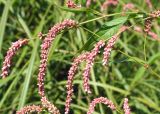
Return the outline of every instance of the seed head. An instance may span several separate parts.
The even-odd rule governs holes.
[[[12,44],[8,51],[7,52],[7,56],[6,54],[5,59],[3,63],[1,76],[4,78],[9,74],[9,69],[11,65],[11,61],[14,56],[16,53],[22,46],[27,44],[28,42],[28,40],[26,39],[21,39],[13,43]]]

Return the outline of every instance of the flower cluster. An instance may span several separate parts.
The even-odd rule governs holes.
[[[82,6],[80,5],[75,4],[72,0],[68,0],[66,4],[68,8],[80,8]]]
[[[90,70],[93,65],[94,60],[97,55],[100,51],[99,52],[100,48],[102,48],[105,44],[105,42],[101,40],[95,45],[94,49],[90,52],[90,53],[87,58],[87,63],[85,68],[83,72],[84,83],[83,84],[85,92],[90,93],[91,93],[91,91],[88,82],[89,84],[89,76]]]
[[[153,8],[152,4],[150,0],[145,0],[146,3],[149,7],[151,10]]]
[[[148,31],[148,34],[153,40],[160,41],[160,40],[157,34],[151,31]],[[136,27],[135,25],[134,30],[139,33],[143,33],[143,29],[141,27],[137,26]]]
[[[153,18],[154,19],[158,17],[160,17],[160,10],[155,10],[157,11],[152,12],[148,18],[148,19],[145,20],[145,26],[144,31],[148,34],[151,29],[152,25]]]
[[[24,114],[30,112],[42,112],[43,109],[48,109],[49,112],[53,114],[60,114],[60,112],[56,106],[50,102],[49,101],[45,95],[44,88],[44,78],[46,74],[48,56],[51,45],[58,33],[59,33],[66,28],[72,28],[76,26],[77,24],[74,20],[68,19],[67,19],[62,22],[57,24],[51,28],[47,34],[44,39],[42,39],[43,35],[42,33],[38,33],[40,34],[38,35],[42,40],[41,48],[41,52],[40,59],[41,57],[40,63],[38,77],[38,88],[39,94],[41,97],[41,106],[31,105],[32,106],[27,106],[23,108],[19,111],[17,111],[17,114]],[[68,114],[72,99],[73,91],[73,80],[77,70],[80,63],[84,61],[86,62],[86,66],[83,70],[83,83],[84,91],[90,94],[91,90],[89,84],[90,71],[96,57],[100,51],[101,48],[104,47],[102,64],[104,65],[108,64],[109,58],[112,50],[119,37],[119,34],[115,34],[110,38],[106,44],[103,40],[101,40],[95,44],[93,49],[89,52],[84,53],[75,58],[70,69],[69,68],[67,84],[66,86],[67,90],[67,95],[65,107],[65,114]],[[8,71],[11,65],[11,60],[13,56],[14,56],[21,46],[26,45],[28,42],[27,38],[22,40],[19,40],[13,43],[12,45],[7,52],[7,54],[3,63],[2,72],[2,77],[4,78],[8,75]],[[110,109],[115,110],[116,108],[112,101],[108,100],[109,99],[102,97],[98,97],[100,98],[95,98],[90,104],[87,114],[92,114],[94,111],[95,107],[97,103],[102,103],[108,106]],[[149,18],[145,21],[145,27],[144,31],[149,35],[156,39],[157,39],[157,35],[150,31],[151,29],[153,19],[154,19],[160,16],[160,10],[158,10],[152,13],[151,13]],[[126,114],[130,114],[130,108],[128,104],[128,100],[126,97],[124,100],[123,109],[125,113]],[[107,0],[103,7],[110,5],[116,5],[118,4],[118,0]],[[76,8],[77,6],[72,0],[68,0],[67,5],[68,7],[72,8]],[[133,4],[129,3],[130,4],[126,4],[123,10],[131,9],[134,8]],[[124,31],[129,28],[127,26],[123,26],[119,31],[119,33],[124,32]],[[87,0],[86,3],[87,7],[89,7],[91,3],[91,0]],[[134,30],[140,31],[142,30],[138,27]]]
[[[80,5],[75,4],[72,0],[68,0],[66,4],[68,8],[80,8],[82,6]],[[91,4],[91,0],[86,0],[86,7],[89,7]],[[95,2],[96,2],[96,0],[92,0]]]
[[[41,97],[42,107],[36,106],[35,105],[31,106],[27,106],[23,108],[19,111],[17,111],[18,114],[36,111],[39,112],[43,109],[41,108],[47,108],[50,113],[55,114],[60,114],[59,110],[50,102],[48,100],[44,93],[44,78],[47,65],[48,53],[52,42],[58,33],[62,30],[69,27],[73,27],[76,26],[76,22],[72,20],[64,20],[62,23],[58,24],[57,24],[53,27],[51,29],[47,35],[43,40],[41,47],[41,61],[38,77],[38,79],[39,93]],[[70,105],[72,98],[71,99],[73,92],[73,79],[78,68],[78,66],[82,61],[86,61],[86,66],[83,72],[83,82],[84,89],[87,93],[91,93],[91,91],[89,85],[89,78],[90,70],[93,65],[95,58],[100,51],[100,47],[101,48],[105,46],[105,42],[101,40],[99,42],[95,44],[94,48],[89,52],[82,54],[76,58],[75,58],[73,63],[68,73],[67,92],[67,96],[65,108],[65,114],[68,114],[69,112]],[[104,58],[103,62],[107,63],[106,62],[105,60],[109,58],[110,53],[113,46],[118,38],[118,35],[115,35],[109,40],[105,49],[104,50]],[[19,40],[12,45],[7,54],[8,55],[13,55],[8,57],[9,58],[13,57],[13,56],[18,49],[23,45],[29,42],[27,41],[29,40]],[[93,103],[99,102],[106,103],[112,103],[104,99],[100,98],[98,99],[93,101]],[[119,32],[123,32],[128,27],[122,27]],[[114,106],[112,105],[108,105],[112,108]],[[40,33],[40,36],[42,36],[42,33]],[[108,58],[106,58],[106,54],[107,56]]]
[[[99,41],[99,42],[95,44],[93,49],[89,52],[85,52],[87,53],[82,54],[76,58],[75,58],[69,71],[68,74],[67,88],[67,95],[65,107],[65,114],[68,114],[69,112],[70,105],[72,98],[71,98],[73,94],[73,79],[76,72],[79,64],[83,61],[86,61],[86,65],[84,70],[83,71],[83,83],[84,91],[88,93],[92,93],[91,92],[89,84],[90,70],[94,63],[95,58],[100,51],[101,48],[105,46],[105,42],[102,40]],[[113,47],[116,42],[118,38],[118,34],[117,34],[113,36],[108,42],[105,48],[104,49],[103,56],[104,54],[103,61],[103,65],[107,64],[109,59],[109,56]],[[125,26],[121,27],[119,31],[120,33],[125,31],[125,30],[129,28]]]
[[[68,75],[68,79],[66,87],[67,87],[67,95],[65,107],[65,114],[68,114],[69,112],[70,105],[72,98],[71,98],[73,94],[73,80],[76,72],[78,68],[78,66],[82,61],[86,60],[87,56],[88,58],[89,53],[86,53],[82,54],[76,58],[74,60],[70,69],[69,70]]]
[[[135,7],[134,4],[130,3],[128,3],[123,6],[123,11],[131,10]]]
[[[22,46],[27,44],[28,42],[28,40],[26,39],[21,39],[13,43],[12,44],[12,45],[7,52],[7,56],[6,54],[5,59],[3,63],[2,71],[1,75],[4,79],[9,73],[9,69],[11,65],[11,61],[14,56],[16,53]]]
[[[47,35],[44,39],[41,46],[41,57],[39,71],[38,77],[38,81],[39,93],[42,98],[41,101],[42,101],[42,105],[46,107],[51,112],[57,112],[54,114],[59,114],[59,112],[57,108],[52,104],[49,102],[45,96],[44,89],[44,77],[46,72],[47,62],[49,50],[52,42],[55,38],[58,33],[63,30],[63,29],[72,27],[76,26],[76,22],[72,20],[66,19],[68,20],[65,20],[61,23],[57,24],[50,29]]]
[[[39,93],[41,97],[45,96],[44,91],[44,77],[46,72],[47,62],[49,50],[53,40],[54,40],[57,34],[61,31],[67,27],[67,28],[76,26],[76,22],[72,20],[68,19],[66,20],[65,20],[61,23],[57,24],[50,29],[47,35],[44,39],[41,46],[41,53],[40,57],[41,57],[39,70],[38,79]]]
[[[145,27],[144,32],[146,32],[148,34],[151,29],[152,25],[152,22],[153,18],[147,18],[149,19],[145,20]]]
[[[20,110],[15,113],[18,114],[24,114],[28,113],[37,112],[39,113],[42,112],[42,107],[41,106],[31,105],[32,106],[28,106],[24,107]]]
[[[66,106],[65,110],[65,114],[68,114],[71,100],[73,99],[71,99],[73,92],[73,79],[79,64],[83,61],[85,60],[87,63],[85,68],[83,72],[83,83],[84,89],[87,93],[91,93],[91,91],[89,85],[89,76],[90,70],[93,65],[94,60],[96,56],[99,52],[99,49],[105,45],[104,41],[100,40],[95,46],[93,50],[90,52],[85,53],[77,57],[74,61],[68,73],[67,91],[66,105],[64,106]]]
[[[112,101],[108,100],[109,99],[102,97],[98,97],[100,98],[95,98],[90,104],[87,114],[92,114],[94,111],[94,107],[95,109],[96,104],[101,103],[102,103],[108,106],[110,109],[115,110],[116,108],[113,103]]]
[[[112,36],[112,38],[108,41],[107,45],[104,49],[103,56],[104,54],[103,61],[103,65],[106,65],[108,62],[110,55],[110,54],[115,43],[118,38],[118,37],[119,36],[116,35]]]
[[[58,107],[56,107],[51,103],[50,103],[46,97],[42,97],[41,99],[42,105],[45,109],[46,107],[50,113],[55,114],[60,114],[59,110],[56,108]]]
[[[58,33],[62,31],[62,30],[66,28],[70,28],[76,26],[76,22],[72,20],[68,19],[66,19],[61,23],[57,24],[50,29],[47,35],[43,40],[43,42],[41,46],[41,59],[40,64],[41,62],[39,69],[38,79],[39,93],[41,97],[42,107],[41,109],[41,107],[33,105],[34,106],[28,106],[24,107],[19,111],[17,111],[17,114],[24,114],[26,113],[35,111],[40,112],[42,108],[46,108],[49,109],[47,110],[53,114],[60,114],[59,110],[51,103],[49,102],[44,93],[44,78],[46,70],[47,65],[48,53],[52,42]],[[2,75],[4,79],[8,74],[8,70],[10,66],[12,57],[14,56],[20,47],[28,43],[28,40],[26,39],[22,40],[20,39],[12,44],[12,45],[7,52],[2,69]],[[43,35],[44,34],[40,33],[38,35],[41,39]]]
[[[73,99],[71,98],[73,94],[73,79],[76,72],[79,64],[83,61],[85,60],[87,63],[83,73],[83,83],[84,89],[87,93],[91,93],[89,85],[89,76],[90,70],[93,64],[94,60],[96,56],[99,52],[99,49],[105,45],[105,44],[101,39],[95,46],[93,50],[90,52],[89,52],[82,54],[75,59],[74,60],[72,65],[68,73],[67,91],[66,105],[64,106],[66,106],[65,110],[65,114],[68,114],[71,100]]]
[[[129,105],[128,104],[128,99],[126,97],[124,100],[123,109],[125,113],[126,114],[131,114]]]
[[[118,38],[118,34],[114,34],[116,35],[112,36],[111,40],[110,38],[109,41],[108,40],[107,44],[104,49],[103,56],[104,54],[103,59],[102,62],[103,60],[103,65],[107,65],[108,63],[111,52],[114,45],[117,41],[119,37]],[[119,33],[121,33],[128,29],[128,27],[126,26],[122,26],[119,31]]]

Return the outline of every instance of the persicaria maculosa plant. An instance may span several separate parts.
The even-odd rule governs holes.
[[[141,28],[137,26],[133,25],[129,26],[124,26],[127,24],[127,20],[131,16],[138,15],[139,12],[125,12],[128,10],[134,10],[135,6],[131,3],[123,4],[123,11],[116,15],[122,15],[127,18],[124,22],[119,22],[111,23],[114,25],[110,25],[110,23],[103,26],[111,27],[118,26],[115,34],[114,32],[110,37],[102,37],[98,36],[101,34],[89,32],[98,37],[94,42],[91,42],[91,48],[87,51],[78,53],[78,55],[75,55],[74,60],[72,61],[70,69],[68,71],[66,86],[66,97],[64,105],[64,109],[60,109],[53,103],[48,99],[47,93],[45,90],[45,79],[47,72],[48,59],[50,50],[53,43],[57,37],[57,35],[65,31],[69,31],[71,29],[83,28],[83,25],[109,16],[109,15],[103,15],[100,17],[89,20],[80,23],[73,19],[66,19],[56,24],[49,30],[47,34],[42,34],[41,31],[38,35],[42,43],[40,46],[41,47],[40,52],[40,62],[37,77],[38,93],[40,97],[40,104],[38,105],[34,104],[26,106],[16,112],[16,114],[40,113],[47,111],[47,113],[55,114],[59,114],[63,113],[66,114],[70,114],[72,110],[70,110],[72,102],[74,92],[74,79],[77,73],[79,68],[83,62],[85,63],[84,68],[80,74],[82,75],[83,89],[87,96],[93,95],[92,88],[90,85],[91,70],[94,65],[96,65],[96,57],[102,55],[101,61],[102,67],[110,67],[109,65],[110,61],[110,57],[115,46],[118,41],[121,37],[121,34],[130,30],[133,26],[135,31],[143,32]],[[104,96],[100,96],[93,99],[88,106],[87,114],[93,114],[96,109],[96,105],[100,103],[106,105],[110,111],[118,111],[118,113],[131,114],[132,109],[130,109],[127,98],[128,92],[124,96],[124,100],[121,101],[123,105],[120,108],[115,101],[110,100]],[[24,48],[32,39],[20,39],[10,45],[12,46],[8,50],[3,63],[2,70],[1,74],[2,78],[6,78],[9,74],[9,69],[12,63],[12,59],[23,45]],[[160,14],[160,10],[157,10],[148,15],[145,19],[144,32],[148,35],[152,36],[153,38],[157,39],[158,35],[152,32],[151,33],[152,22],[155,18],[159,18]],[[89,8],[94,4],[98,2],[98,0],[86,0],[85,6],[81,5],[77,5],[77,3],[73,0],[66,0],[66,6],[69,10],[69,8],[79,10],[84,7]],[[120,2],[117,0],[107,0],[102,4],[101,9],[102,12],[109,7],[112,6],[116,7]],[[149,1],[145,1],[149,4],[149,7],[153,7],[152,6]],[[117,25],[114,23],[118,23]],[[142,14],[145,15],[147,14]],[[115,15],[110,15],[111,16]]]

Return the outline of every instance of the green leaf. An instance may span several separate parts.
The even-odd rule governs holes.
[[[1,17],[0,24],[1,29],[0,32],[0,53],[1,51],[2,46],[4,35],[4,34],[7,22],[9,10],[10,7],[12,6],[13,0],[7,0],[6,4],[5,5],[5,9],[4,7],[3,13]]]
[[[116,25],[123,24],[127,21],[128,17],[121,17],[117,18],[108,22],[104,23],[103,27],[106,28],[107,27],[111,27]]]
[[[132,90],[136,85],[144,76],[146,69],[143,67],[139,68],[139,69],[136,73],[134,77],[134,78],[131,83],[130,90]]]
[[[83,50],[87,50],[91,48],[97,41],[101,40],[105,40],[105,41],[109,39],[111,37],[118,32],[119,28],[126,22],[128,17],[120,17],[118,18],[117,18],[111,21],[107,22],[103,25],[102,26],[99,31],[98,31],[93,35],[89,38],[82,48],[77,52],[79,53],[83,51]]]

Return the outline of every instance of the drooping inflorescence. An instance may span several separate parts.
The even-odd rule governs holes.
[[[76,26],[76,22],[73,20],[67,19],[65,20],[61,23],[57,24],[50,29],[47,35],[44,39],[41,46],[41,53],[40,58],[41,56],[39,71],[38,78],[38,82],[39,94],[41,97],[42,105],[49,109],[50,112],[53,111],[53,113],[56,108],[56,113],[54,114],[59,114],[59,112],[57,108],[52,104],[49,102],[45,95],[44,90],[44,77],[46,72],[47,62],[49,50],[52,42],[55,38],[58,33],[63,30],[63,29],[72,27]]]
[[[145,1],[147,5],[147,7],[148,5],[151,10],[153,8],[153,6],[150,0],[145,0]]]
[[[47,109],[49,113],[56,114],[60,114],[60,112],[58,108],[48,100],[45,94],[44,85],[44,79],[46,74],[48,57],[51,45],[55,38],[58,34],[59,33],[66,28],[71,28],[76,26],[77,24],[74,20],[68,19],[67,19],[62,22],[57,24],[51,28],[47,34],[48,35],[44,35],[40,32],[38,35],[41,40],[42,38],[41,52],[40,59],[40,63],[38,77],[38,91],[41,98],[41,105],[39,106],[35,105],[31,105],[23,107],[22,109],[16,112],[16,114],[20,114],[33,113],[37,112],[39,113],[43,111],[43,109]],[[74,60],[70,69],[68,73],[68,78],[66,87],[67,89],[67,95],[65,107],[65,114],[68,114],[72,99],[73,91],[73,80],[77,70],[80,63],[84,61],[86,62],[86,66],[83,70],[83,83],[84,91],[90,94],[91,90],[89,85],[90,73],[91,68],[93,65],[96,57],[100,51],[100,47],[101,48],[105,46],[103,54],[103,62],[102,60],[103,65],[104,65],[108,64],[109,58],[112,50],[119,37],[119,34],[116,34],[110,38],[106,46],[105,42],[101,40],[95,44],[94,48],[89,52],[80,55],[76,58]],[[7,52],[7,54],[3,63],[2,72],[1,76],[4,78],[8,75],[9,69],[11,65],[11,60],[16,53],[22,46],[27,44],[29,40],[25,39],[20,39],[12,44],[12,45]],[[113,103],[113,102],[108,99],[103,97],[98,97],[100,98],[96,98],[90,103],[89,108],[87,114],[91,114],[95,111],[96,104],[101,103],[102,103],[108,106],[111,110],[115,110],[117,108],[116,107]],[[152,23],[153,19],[154,19],[160,16],[160,10],[157,10],[150,14],[148,19],[145,22],[145,27],[144,31],[155,39],[159,38],[158,37],[158,35],[152,32],[151,31]],[[106,0],[102,6],[100,7],[103,11],[107,6],[112,5],[116,6],[118,4],[118,0]],[[131,113],[127,98],[124,99],[123,109],[125,114],[131,114]],[[79,6],[72,1],[74,0],[68,0],[66,4],[69,8],[78,8],[81,6]],[[129,3],[124,5],[123,10],[124,11],[131,9],[135,7],[133,3]],[[86,7],[90,7],[92,0],[86,0]],[[146,2],[151,9],[152,6],[150,0],[146,0]],[[81,23],[87,23],[98,19],[97,18]],[[121,32],[122,32],[128,28],[126,27],[122,27],[120,31]],[[140,31],[142,32],[140,28],[136,28],[135,30]],[[87,9],[86,12],[88,11],[92,11],[93,10]],[[103,17],[104,16],[100,17],[99,19]],[[114,14],[112,15],[116,15],[118,14]],[[130,14],[129,11],[128,14]],[[84,11],[86,10],[81,10]]]
[[[93,64],[94,60],[96,56],[99,52],[99,49],[105,45],[105,44],[101,39],[95,46],[93,50],[91,52],[87,52],[83,54],[82,54],[76,58],[74,60],[70,69],[68,73],[68,77],[67,86],[66,85],[67,89],[67,95],[65,107],[65,114],[68,114],[69,113],[69,109],[72,98],[71,98],[73,94],[73,79],[78,68],[78,66],[82,61],[86,61],[87,63],[85,68],[83,72],[83,83],[84,89],[87,93],[91,93],[89,85],[89,76],[90,70]]]
[[[82,6],[80,5],[75,4],[72,0],[68,0],[66,4],[68,8],[80,8]]]
[[[58,33],[63,30],[63,29],[72,27],[76,26],[76,22],[73,20],[67,19],[65,20],[61,23],[57,24],[50,29],[47,35],[44,39],[41,46],[41,53],[40,57],[41,57],[39,70],[38,79],[39,93],[41,97],[44,97],[45,96],[44,91],[44,77],[46,72],[47,62],[49,50],[52,42],[55,38]]]
[[[14,56],[16,53],[22,46],[27,44],[28,42],[28,40],[26,39],[21,39],[15,42],[13,42],[11,46],[7,52],[7,56],[6,54],[5,59],[3,63],[1,76],[4,78],[9,74],[9,69],[11,65],[11,61]]]
[[[151,31],[150,32],[149,30],[148,35],[155,40],[160,41],[160,40],[157,34]]]
[[[104,54],[103,59],[103,65],[109,64],[108,63],[108,59],[109,61],[110,54],[114,45],[116,42],[118,38],[118,37],[119,36],[116,35],[112,36],[112,37],[108,42],[105,48],[104,49],[103,56]]]
[[[94,63],[95,58],[100,51],[100,48],[104,47],[105,45],[105,42],[102,40],[99,41],[99,42],[95,44],[94,48],[89,52],[82,54],[75,59],[74,60],[70,69],[68,73],[68,77],[67,86],[66,85],[67,89],[67,95],[65,107],[65,114],[68,114],[69,112],[70,105],[72,98],[71,98],[73,94],[73,79],[76,72],[79,64],[83,61],[87,61],[85,69],[83,71],[83,83],[84,91],[88,93],[92,93],[91,92],[89,84],[90,70]],[[118,38],[118,35],[120,34],[117,34],[113,36],[108,42],[106,47],[105,47],[104,52],[103,64],[108,62],[110,53],[111,53],[111,51]],[[129,28],[126,26],[122,26],[119,31],[119,33],[125,32],[124,31]]]
[[[126,97],[124,100],[123,109],[125,113],[126,114],[131,114],[129,105],[128,104],[128,99]]]
[[[59,110],[56,108],[58,107],[56,107],[51,103],[50,103],[46,97],[43,97],[41,98],[42,106],[48,110],[51,114],[60,114]]]
[[[92,114],[94,111],[96,104],[101,103],[102,103],[108,106],[111,110],[115,110],[116,108],[113,103],[112,101],[108,100],[109,99],[102,97],[98,97],[100,98],[96,98],[90,103],[89,108],[87,114]]]
[[[135,7],[133,3],[126,3],[128,4],[124,4],[123,9],[123,11],[131,10]]]
[[[88,52],[83,54],[82,54],[76,58],[74,60],[70,69],[69,70],[68,75],[67,86],[66,84],[67,90],[67,95],[65,107],[65,114],[68,114],[69,112],[70,104],[72,100],[72,98],[71,98],[73,94],[73,90],[74,92],[73,87],[73,80],[76,72],[78,68],[78,66],[82,61],[86,60],[89,54]]]
[[[34,112],[38,112],[38,113],[42,112],[42,107],[41,106],[31,105],[30,106],[26,106],[24,107],[20,110],[15,113],[18,114],[26,114]]]
[[[88,8],[91,4],[91,0],[86,0],[86,5]]]
[[[83,72],[83,79],[84,83],[83,81],[84,90],[85,92],[90,93],[91,93],[90,87],[89,84],[89,80],[90,70],[93,65],[94,60],[97,55],[100,51],[99,52],[100,48],[102,48],[105,44],[105,42],[101,40],[97,43],[96,42],[94,49],[92,50],[91,51],[87,58],[86,62],[87,60],[87,62],[86,66]]]
[[[103,55],[103,59],[102,61],[103,63],[101,64],[106,65],[107,65],[109,60],[110,55],[113,48],[113,47],[117,41],[119,37],[119,34],[116,34],[112,36],[107,43],[104,49]],[[126,26],[122,26],[119,31],[119,33],[121,33],[128,29],[128,27]]]
[[[67,7],[70,8],[80,8],[81,6],[82,5],[78,5],[72,0],[68,0],[66,3]],[[92,0],[86,0],[86,7],[88,7],[92,4],[91,3]],[[94,0],[92,1],[96,2],[96,0]]]
[[[155,10],[157,11],[152,12],[149,17],[145,20],[145,25],[144,32],[146,32],[148,34],[151,29],[152,25],[153,18],[154,19],[160,17],[160,10]]]
[[[152,25],[152,22],[153,18],[147,18],[149,19],[145,20],[145,27],[144,32],[146,32],[148,34],[151,29]]]

